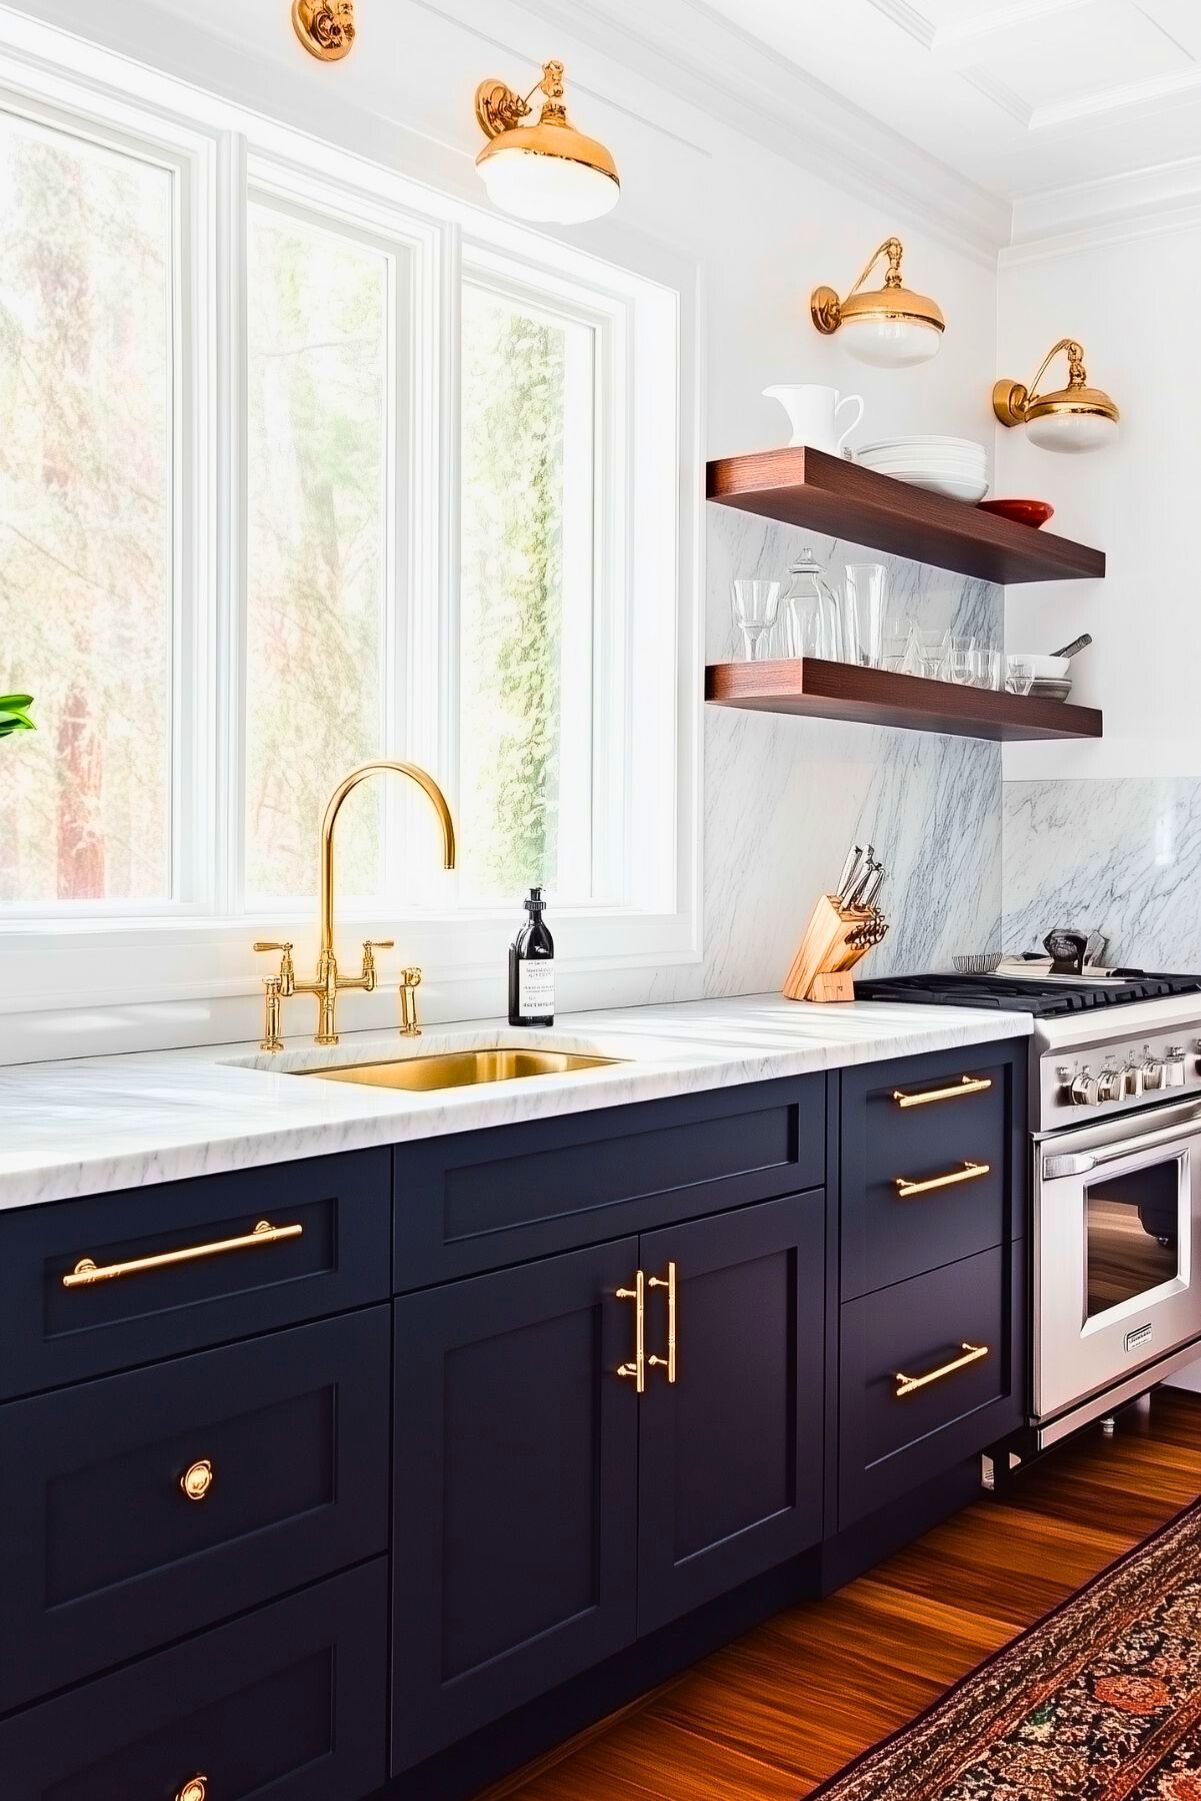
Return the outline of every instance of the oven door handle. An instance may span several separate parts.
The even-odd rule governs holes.
[[[1165,1146],[1195,1136],[1201,1123],[1201,1107],[1173,1126],[1146,1133],[1091,1151],[1056,1153],[1044,1157],[1042,1172],[1045,1181],[1086,1174],[1101,1166],[1122,1160],[1145,1150]]]

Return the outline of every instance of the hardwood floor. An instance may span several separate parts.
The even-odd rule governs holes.
[[[1201,1396],[1160,1389],[1148,1414],[1123,1414],[1111,1441],[1094,1428],[1016,1476],[1002,1495],[976,1503],[827,1600],[793,1607],[703,1661],[655,1695],[594,1729],[551,1763],[546,1760],[490,1791],[487,1801],[673,1801],[796,1801],[844,1764],[937,1699],[944,1689],[1201,1493]]]

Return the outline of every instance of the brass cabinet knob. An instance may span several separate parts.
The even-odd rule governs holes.
[[[185,1497],[192,1502],[204,1501],[210,1490],[214,1479],[213,1465],[208,1459],[195,1461],[180,1478],[180,1487]],[[204,1790],[205,1778],[199,1777],[194,1780],[201,1785],[198,1794],[190,1793],[195,1784],[190,1784],[181,1792],[180,1801],[204,1801]]]
[[[207,1801],[208,1789],[208,1778],[203,1774],[199,1773],[184,1784],[177,1793],[174,1801]]]

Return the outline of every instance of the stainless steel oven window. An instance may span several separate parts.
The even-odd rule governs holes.
[[[1179,1156],[1101,1178],[1085,1188],[1085,1217],[1086,1315],[1090,1319],[1180,1276],[1179,1218],[1182,1181],[1181,1160]]]

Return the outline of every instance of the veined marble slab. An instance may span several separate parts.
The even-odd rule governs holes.
[[[1051,926],[1072,925],[1104,932],[1109,939],[1108,962],[1163,972],[1190,973],[1201,968],[1201,779],[1186,777],[1133,777],[1010,782],[1003,785],[1005,948],[1017,951],[1037,947]]]
[[[395,1032],[350,1035],[332,1052],[298,1041],[271,1058],[246,1045],[21,1066],[0,1070],[0,1210],[216,1173],[240,1168],[570,1114],[879,1060],[1030,1035],[1031,1019],[1026,1014],[860,1003],[819,1008],[768,995],[568,1016],[548,1032],[517,1032],[498,1021],[477,1022],[404,1041]],[[630,1060],[609,1068],[454,1090],[418,1093],[297,1079],[290,1071],[514,1043],[527,1047],[581,1051]]]
[[[781,985],[816,898],[836,881],[848,847],[871,840],[890,872],[882,902],[893,929],[864,965],[863,974],[911,973],[949,966],[953,954],[999,948],[1001,915],[1001,754],[999,745],[963,738],[707,707],[704,722],[705,793],[703,889],[705,993],[732,995]],[[848,562],[880,562],[888,569],[889,605],[924,626],[1003,643],[1001,588],[723,507],[709,507],[707,532],[707,661],[723,660],[731,652],[730,584],[737,575],[786,581],[789,564],[808,545],[838,588]],[[682,997],[692,972],[665,971],[652,999]]]

